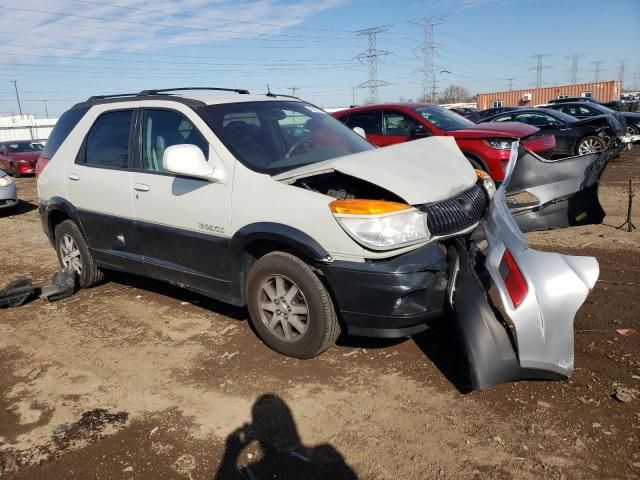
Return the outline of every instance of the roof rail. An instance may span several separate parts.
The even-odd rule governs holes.
[[[250,94],[249,90],[243,89],[220,88],[218,87],[186,87],[184,88],[169,88],[163,89],[145,90],[141,91],[138,95],[154,95],[163,93],[167,92],[180,91],[200,91],[204,90],[215,91],[220,91],[235,92],[239,94]]]
[[[106,99],[111,98],[115,98],[131,96],[136,96],[139,94],[137,93],[122,93],[122,94],[100,95],[93,96],[89,97],[87,101],[92,101]]]

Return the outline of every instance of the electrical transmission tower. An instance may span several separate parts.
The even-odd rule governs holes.
[[[597,60],[591,63],[594,65],[594,69],[591,71],[594,72],[594,81],[595,83],[599,82],[599,77],[601,69],[601,64],[604,62],[601,60]]]
[[[509,91],[512,91],[513,87],[513,81],[516,79],[512,78],[508,78],[509,85],[508,87]]]
[[[428,17],[417,21],[408,22],[422,27],[423,33],[423,41],[422,46],[417,50],[421,53],[417,57],[422,61],[422,67],[416,71],[422,73],[423,81],[423,99],[434,104],[437,100],[437,85],[435,68],[434,63],[434,58],[435,50],[440,46],[434,43],[434,27],[444,22],[443,17]]]
[[[544,69],[549,68],[548,66],[543,66],[543,59],[550,56],[550,54],[537,54],[530,57],[537,60],[537,65],[530,69],[536,71],[536,88],[540,88],[542,85],[542,73]]]
[[[618,72],[618,79],[620,83],[620,87],[622,88],[624,84],[625,68],[625,60],[621,60],[619,65]]]
[[[376,103],[378,99],[378,87],[389,85],[389,83],[379,80],[377,76],[377,67],[380,60],[379,57],[390,54],[391,52],[377,49],[377,35],[388,30],[390,25],[385,26],[375,27],[362,30],[356,32],[358,37],[368,37],[368,49],[356,56],[355,59],[359,60],[362,64],[367,63],[368,67],[368,80],[357,86],[360,88],[369,88],[369,93],[368,103]]]
[[[579,59],[583,58],[586,55],[582,54],[573,54],[569,56],[564,57],[571,60],[571,72],[570,83],[572,84],[576,84],[578,79],[578,65]]]
[[[291,92],[291,96],[296,96],[296,91],[300,89],[300,87],[287,87],[287,89]]]

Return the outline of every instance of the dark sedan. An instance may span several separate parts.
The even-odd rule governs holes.
[[[578,118],[583,119],[605,114],[610,114],[615,116],[625,128],[627,135],[640,135],[640,113],[624,112],[618,112],[598,103],[590,102],[570,102],[566,103],[557,103],[545,105],[544,108],[554,109]]]
[[[485,109],[477,112],[479,119],[475,123],[479,123],[484,120],[499,114],[525,108],[527,108],[522,106],[505,106],[501,107],[497,107]]]
[[[605,150],[612,141],[616,141],[612,126],[614,121],[610,115],[602,115],[581,120],[556,110],[541,108],[531,108],[518,110],[496,115],[480,123],[513,121],[524,123],[537,127],[543,132],[553,134],[556,139],[556,147],[553,151],[552,155],[562,157],[594,153]]]

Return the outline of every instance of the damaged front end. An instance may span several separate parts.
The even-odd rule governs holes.
[[[482,228],[470,240],[459,237],[449,243],[450,301],[468,361],[470,381],[472,389],[482,389],[506,381],[533,378],[555,379],[569,377],[573,368],[573,323],[575,315],[598,278],[599,268],[595,258],[571,256],[537,251],[529,248],[526,239],[516,224],[507,205],[505,190],[509,188],[520,146],[516,143],[513,147],[504,183],[498,190],[483,220]]]
[[[517,158],[506,190],[506,202],[520,229],[525,232],[601,223],[606,215],[598,199],[598,187],[600,178],[609,160],[615,156],[614,150],[553,160],[549,160],[539,157],[520,145],[517,152]]]

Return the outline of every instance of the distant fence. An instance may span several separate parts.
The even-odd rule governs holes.
[[[46,142],[57,120],[58,119],[39,119],[32,115],[0,117],[0,141],[16,141],[25,140]]]

